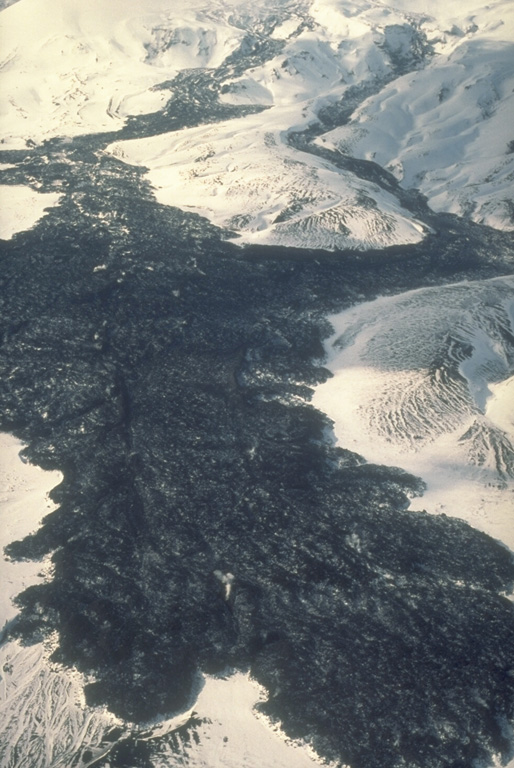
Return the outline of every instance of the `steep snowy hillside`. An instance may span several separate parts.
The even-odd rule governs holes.
[[[458,9],[453,3],[427,8],[427,16],[417,18],[430,43],[432,57],[428,66],[395,79],[366,100],[351,116],[347,124],[324,135],[319,141],[323,147],[330,146],[342,152],[375,161],[392,172],[405,188],[416,187],[426,195],[432,208],[438,211],[449,211],[501,229],[514,229],[513,187],[514,183],[513,125],[514,121],[514,5],[500,1],[489,5],[472,7],[464,4]],[[442,14],[434,18],[428,14]]]

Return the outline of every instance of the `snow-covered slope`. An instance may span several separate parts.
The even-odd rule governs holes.
[[[228,105],[262,106],[261,114],[216,123],[212,128],[189,128],[142,145],[115,146],[117,155],[150,168],[160,201],[188,206],[241,235],[241,242],[329,248],[370,248],[417,241],[423,236],[420,224],[387,192],[306,152],[292,151],[288,135],[314,126],[321,147],[375,161],[393,172],[405,187],[419,187],[436,210],[456,212],[500,228],[513,227],[511,194],[513,165],[511,126],[513,122],[512,5],[504,0],[486,6],[452,3],[450,13],[443,2],[414,11],[410,2],[344,2],[340,0],[304,0],[279,5],[267,1],[219,0],[214,3],[157,0],[101,3],[78,0],[21,0],[3,11],[0,20],[4,52],[0,81],[3,97],[0,118],[4,147],[21,147],[28,141],[119,129],[129,116],[161,111],[173,94],[176,74],[194,70],[213,74],[212,100]],[[178,121],[190,105],[178,99],[171,108]]]
[[[486,281],[419,290],[362,304],[331,319],[336,333],[327,343],[328,367],[335,375],[316,389],[313,402],[334,420],[336,436],[344,447],[351,448],[372,462],[400,466],[427,481],[427,494],[413,501],[411,507],[461,517],[514,549],[514,351],[511,340],[514,329],[514,281],[508,277]]]
[[[61,197],[58,193],[39,193],[27,186],[14,186],[0,185],[0,239],[8,240],[16,233],[25,231],[35,224],[44,214],[48,208],[58,203]]]
[[[451,211],[500,228],[513,227],[511,194],[514,155],[510,155],[510,127],[514,119],[511,66],[512,10],[503,2],[473,15],[463,7],[453,7],[451,19],[442,5],[436,8],[442,19],[411,13],[407,6],[399,11],[383,4],[351,4],[325,1],[312,3],[307,13],[310,24],[301,26],[294,17],[273,30],[273,39],[283,41],[284,48],[274,57],[224,85],[222,99],[230,104],[261,104],[267,110],[253,120],[206,130],[190,129],[168,139],[117,150],[125,159],[149,166],[160,202],[189,205],[219,224],[240,233],[243,241],[334,248],[365,247],[415,241],[420,235],[415,221],[363,181],[338,172],[339,184],[329,172],[320,180],[317,161],[307,154],[293,156],[285,141],[288,130],[299,130],[336,105],[362,101],[368,91],[374,92],[355,113],[349,124],[317,138],[320,146],[376,162],[393,172],[405,187],[420,187],[437,211]],[[366,198],[376,201],[368,207],[361,203]]]
[[[170,94],[165,90],[151,90],[154,85],[170,79],[181,69],[198,66],[217,66],[237,45],[241,32],[202,13],[203,2],[190,2],[171,5],[165,0],[147,0],[142,4],[136,0],[85,1],[81,0],[22,0],[4,11],[0,18],[0,35],[3,45],[0,85],[2,93],[1,131],[6,148],[23,146],[27,138],[37,142],[53,136],[70,136],[91,132],[114,130],[122,125],[126,116],[151,112],[163,107]]]
[[[369,98],[354,113],[349,124],[331,131],[319,140],[322,145],[377,162],[391,171],[405,187],[419,188],[427,197],[433,210],[453,212],[500,229],[514,229],[513,186],[514,178],[513,132],[514,116],[514,5],[501,1],[485,6],[477,5],[458,8],[453,4],[438,4],[427,11],[437,17],[420,18],[420,23],[432,42],[434,54],[428,66],[397,78]]]
[[[378,248],[393,244],[419,242],[423,235],[423,226],[401,207],[395,197],[375,184],[340,171],[329,162],[285,146],[280,137],[287,128],[288,119],[295,118],[294,110],[288,109],[216,124],[212,126],[188,129],[151,138],[117,143],[109,149],[114,155],[127,162],[139,163],[152,169],[149,175],[159,202],[190,209],[207,217],[215,224],[238,233],[240,243],[278,244],[307,248],[341,249],[346,248]]]
[[[20,539],[38,528],[42,518],[56,507],[47,497],[47,493],[61,481],[62,475],[58,472],[44,472],[37,467],[21,461],[19,453],[23,446],[19,441],[8,435],[0,435],[0,486],[1,490],[0,503],[0,552],[12,541]],[[43,578],[41,563],[22,563],[10,562],[3,558],[0,562],[2,587],[0,599],[0,627],[15,616],[17,612],[11,600],[30,584],[36,583]]]

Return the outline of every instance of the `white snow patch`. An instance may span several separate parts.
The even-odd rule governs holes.
[[[319,759],[307,745],[287,739],[278,727],[272,727],[266,718],[256,712],[255,705],[266,698],[265,690],[245,673],[235,673],[225,677],[206,676],[203,687],[194,706],[194,717],[201,722],[194,729],[195,738],[179,739],[179,752],[163,752],[161,759],[157,758],[154,764],[156,768],[168,768],[177,761],[183,761],[190,768],[289,768],[318,768],[326,763]]]
[[[505,331],[512,333],[513,277],[412,291],[395,297],[384,297],[355,307],[331,318],[335,334],[326,342],[327,366],[334,376],[316,389],[312,403],[331,417],[338,442],[374,463],[399,466],[427,482],[427,493],[411,501],[411,509],[442,513],[461,518],[514,549],[514,352],[505,339]]]
[[[265,119],[261,114],[211,125],[187,129],[150,138],[119,142],[109,146],[106,150],[123,161],[147,167],[159,203],[185,208],[203,215],[216,225],[233,231],[239,235],[238,244],[256,243],[294,246],[301,248],[357,248],[362,250],[395,244],[420,242],[424,235],[423,226],[402,208],[393,196],[376,185],[339,170],[326,161],[287,146],[283,136],[296,113],[295,106],[267,111]]]
[[[62,476],[59,472],[45,472],[33,465],[21,462],[19,454],[24,446],[20,441],[10,435],[0,433],[0,522],[0,554],[9,543],[21,539],[38,529],[42,518],[54,509],[55,505],[48,497],[48,492],[61,482]],[[17,610],[12,603],[12,599],[30,585],[45,580],[45,570],[41,563],[29,561],[13,562],[2,556],[0,562],[0,579],[2,586],[0,593],[0,627],[16,615]]]
[[[300,27],[301,19],[294,15],[292,17],[288,18],[284,21],[275,27],[271,36],[274,39],[280,40],[284,40],[292,36],[298,29]]]
[[[218,570],[214,570],[214,574],[223,586],[224,588],[224,594],[225,600],[229,599],[231,593],[234,580],[234,576],[231,572],[224,573]]]
[[[507,434],[514,434],[514,377],[496,384],[489,383],[489,389],[491,392],[486,404],[485,413],[486,417],[500,429]]]
[[[58,204],[62,196],[57,193],[39,193],[29,187],[20,185],[13,186],[9,185],[0,185],[0,239],[9,240],[16,234],[27,230],[36,224],[43,216],[47,209]]]

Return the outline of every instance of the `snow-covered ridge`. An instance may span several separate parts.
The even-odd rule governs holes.
[[[211,126],[188,129],[147,139],[120,142],[107,149],[125,162],[137,163],[150,168],[149,176],[159,202],[189,209],[208,217],[215,225],[232,230],[240,236],[237,242],[296,246],[302,248],[323,248],[332,250],[347,248],[378,248],[398,243],[414,243],[422,239],[425,228],[388,193],[375,184],[358,179],[353,174],[342,172],[328,162],[293,149],[284,144],[283,137],[292,111],[286,109],[286,114],[267,113],[267,125],[260,114]]]
[[[0,14],[0,35],[4,47],[0,78],[2,93],[1,132],[5,148],[24,146],[26,138],[36,141],[58,135],[70,136],[92,132],[114,130],[123,124],[127,116],[152,112],[163,107],[170,95],[165,91],[153,90],[153,86],[174,77],[181,69],[202,66],[216,67],[237,45],[243,32],[201,13],[202,3],[182,3],[171,8],[167,0],[148,0],[143,4],[130,0],[123,2],[119,0],[83,2],[79,0],[21,0]]]
[[[209,218],[213,223],[233,231],[239,236],[238,242],[329,249],[359,248],[364,249],[419,242],[426,230],[390,193],[310,154],[291,149],[286,140],[290,131],[303,129],[316,120],[318,110],[342,96],[347,88],[369,78],[386,77],[390,66],[390,54],[381,44],[388,34],[375,32],[371,24],[345,17],[344,23],[338,23],[336,14],[327,15],[324,3],[313,3],[306,11],[300,6],[272,28],[271,39],[282,42],[280,52],[235,78],[227,75],[220,89],[220,100],[231,105],[256,104],[265,108],[262,113],[203,127],[185,129],[153,138],[116,143],[109,148],[117,157],[149,168],[159,202],[189,208]],[[405,22],[405,16],[379,9],[371,21],[396,19]],[[244,64],[244,44],[239,54]]]
[[[434,55],[428,66],[395,79],[365,101],[352,117],[349,124],[334,130],[319,139],[320,144],[378,163],[392,172],[404,186],[418,188],[426,195],[432,208],[437,211],[448,211],[500,229],[514,229],[513,200],[514,156],[512,152],[514,113],[514,8],[511,3],[501,1],[485,6],[468,7],[467,12],[456,15],[454,4],[448,4],[449,13],[442,4],[434,5],[429,12],[443,17],[424,19],[422,27],[432,39]]]
[[[335,376],[317,388],[312,402],[334,420],[335,432],[344,447],[355,450],[371,462],[399,466],[427,480],[428,490],[423,497],[413,500],[411,508],[457,516],[498,539],[514,550],[514,353],[510,341],[514,327],[514,279],[502,278],[486,281],[412,291],[395,297],[385,297],[356,307],[331,318],[336,333],[327,341],[328,367]]]
[[[512,60],[514,39],[513,7],[507,0],[499,0],[486,6],[479,3],[435,3],[415,6],[404,0],[395,3],[333,0],[295,0],[279,6],[266,0],[224,0],[169,3],[165,0],[128,1],[20,0],[0,13],[0,30],[4,51],[0,80],[3,95],[0,127],[4,149],[60,135],[71,136],[120,128],[129,116],[160,111],[173,93],[173,78],[180,72],[201,69],[218,72],[219,98],[228,105],[257,104],[265,110],[247,121],[238,119],[207,129],[186,129],[176,136],[148,142],[148,154],[134,144],[115,150],[121,158],[150,167],[160,201],[190,207],[240,234],[242,242],[329,248],[367,248],[415,242],[423,236],[419,224],[388,194],[323,163],[311,155],[293,156],[285,136],[317,123],[323,111],[341,105],[349,122],[317,138],[322,147],[372,160],[392,171],[405,187],[419,187],[437,211],[451,211],[502,229],[512,228],[512,180],[514,158],[510,128],[514,121]],[[275,45],[258,57],[265,42]]]

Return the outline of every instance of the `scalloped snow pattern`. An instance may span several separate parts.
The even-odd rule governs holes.
[[[411,503],[411,508],[465,518],[470,524],[514,548],[514,351],[510,342],[514,328],[514,278],[497,279],[416,290],[394,297],[385,297],[358,306],[331,318],[335,333],[327,342],[328,366],[334,376],[316,389],[312,403],[333,419],[336,437],[344,447],[354,450],[373,463],[399,466],[427,481],[427,494]]]

